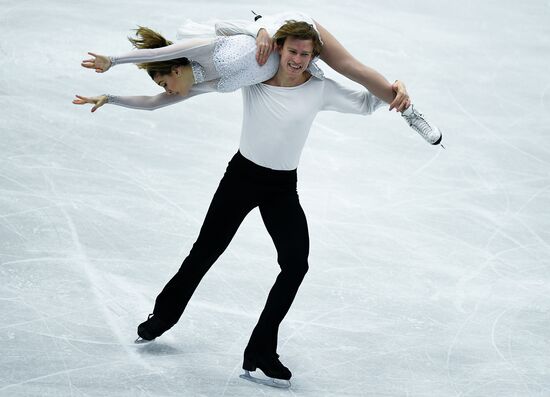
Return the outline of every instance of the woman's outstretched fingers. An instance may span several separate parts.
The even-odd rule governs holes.
[[[87,59],[89,60],[84,60],[81,62],[81,66],[88,68],[94,68],[94,60],[92,59]]]
[[[79,99],[75,99],[71,102],[74,104],[82,104],[86,103],[86,98],[78,95],[74,95]]]
[[[89,103],[94,105],[91,110],[91,112],[95,112],[97,109],[105,104],[107,100],[107,97],[103,95],[104,96],[92,97],[86,97],[78,95],[74,95],[78,98],[73,100],[73,104],[81,105]]]
[[[82,61],[82,66],[90,68],[95,68],[95,58],[97,57],[96,54],[95,54],[91,52],[86,53],[89,55],[92,55],[94,58],[87,59]]]
[[[90,52],[87,53],[95,58],[86,59],[82,61],[81,66],[86,68],[93,69],[98,73],[102,73],[108,71],[111,66],[111,61],[109,57]]]

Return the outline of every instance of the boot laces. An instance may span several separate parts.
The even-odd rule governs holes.
[[[420,134],[424,137],[428,137],[432,131],[432,129],[421,113],[417,111],[413,108],[412,114],[408,116],[404,116],[407,120],[410,126]]]

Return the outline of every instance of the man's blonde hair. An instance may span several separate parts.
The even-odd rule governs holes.
[[[313,57],[319,56],[322,49],[322,43],[318,33],[313,25],[303,21],[287,20],[274,35],[273,38],[277,45],[282,47],[287,37],[291,37],[302,40],[312,40],[313,44]]]

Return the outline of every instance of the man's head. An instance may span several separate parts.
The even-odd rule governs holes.
[[[322,48],[322,43],[318,33],[314,26],[306,22],[300,22],[293,20],[288,20],[285,24],[280,27],[278,31],[274,34],[273,39],[278,47],[282,48],[287,38],[291,37],[302,40],[311,40],[313,49],[312,57],[316,57],[320,55]]]
[[[273,39],[278,47],[280,58],[279,71],[282,71],[289,76],[297,76],[302,74],[307,68],[311,60],[320,54],[322,47],[322,43],[316,30],[311,24],[289,20],[274,34]]]

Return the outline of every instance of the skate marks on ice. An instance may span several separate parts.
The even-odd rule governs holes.
[[[446,368],[448,381],[457,395],[483,395],[484,390],[491,390],[500,386],[515,391],[514,395],[537,396],[546,396],[550,390],[545,362],[550,353],[546,331],[549,322],[542,315],[548,313],[547,302],[550,297],[547,291],[537,299],[532,300],[520,306],[507,308],[487,315],[483,311],[481,303],[466,319],[457,331],[448,350]],[[474,335],[478,338],[479,352],[484,351],[483,358],[473,354],[466,365],[463,363],[465,342]],[[486,332],[480,333],[476,332],[479,323],[486,324]],[[472,383],[466,382],[464,376],[477,377],[479,382]],[[476,365],[485,365],[485,373],[476,373]]]
[[[80,367],[67,368],[64,370],[46,374],[46,375],[30,378],[20,382],[10,384],[1,388],[0,387],[0,392],[2,392],[39,381],[42,381],[60,376],[64,376],[70,384],[71,395],[74,395],[74,392],[79,392],[79,390],[76,386],[72,384],[70,374],[78,372],[87,370],[91,370],[105,367],[106,363],[97,364]],[[110,363],[114,366],[118,365],[122,365],[125,363],[122,361],[118,362]]]
[[[550,161],[548,161],[535,154],[529,152],[506,139],[502,135],[502,133],[487,125],[465,108],[461,102],[457,98],[451,89],[447,88],[446,90],[450,97],[458,108],[475,124],[483,130],[491,135],[493,139],[499,142],[513,150],[518,152],[536,161],[550,166]],[[539,111],[533,111],[526,115],[518,116],[517,120],[506,128],[510,131],[527,118],[536,116]]]
[[[109,295],[103,286],[107,285],[106,281],[98,272],[88,257],[86,252],[86,248],[82,245],[77,228],[73,219],[65,207],[60,205],[59,210],[65,219],[71,236],[73,246],[76,251],[73,260],[82,266],[85,274],[90,284],[90,288],[96,301],[97,305],[109,327],[116,337],[119,346],[122,346],[126,353],[134,361],[148,370],[155,370],[132,349],[132,345],[129,341],[129,336],[125,334],[116,318],[116,311],[124,308],[116,309],[105,297]],[[61,198],[56,189],[55,182],[45,173],[41,173],[49,185],[54,196],[61,200]]]
[[[160,341],[157,339],[149,341],[137,342],[135,341],[131,344],[142,357],[147,357],[164,356],[169,357],[182,356],[194,354],[192,351],[183,351],[178,348],[177,345]],[[166,339],[165,336],[163,335],[163,339]]]

